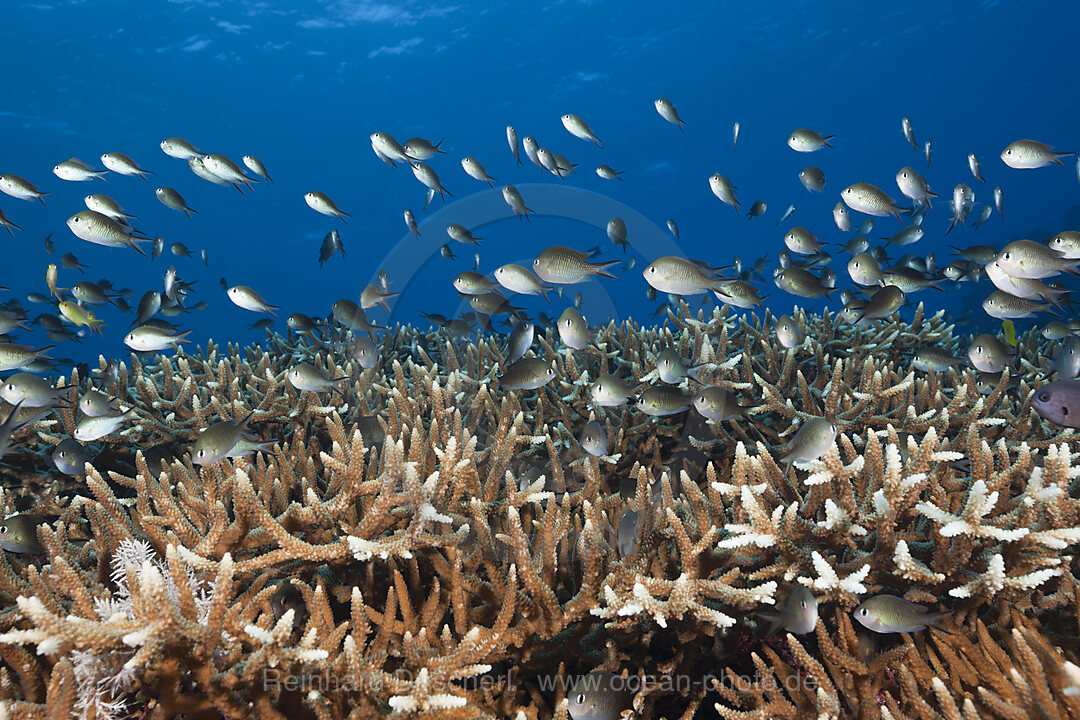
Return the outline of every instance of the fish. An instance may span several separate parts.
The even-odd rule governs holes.
[[[558,332],[563,344],[572,349],[581,350],[588,346],[590,342],[590,331],[587,321],[576,308],[568,307],[560,316],[557,323]]]
[[[320,246],[319,257],[320,270],[326,261],[332,258],[335,254],[340,253],[343,259],[346,257],[341,236],[337,229],[333,229],[324,236]]]
[[[112,398],[91,386],[80,398],[78,402],[78,408],[84,415],[92,417],[98,417],[121,412],[117,398]]]
[[[1044,299],[1056,308],[1061,309],[1060,301],[1068,295],[1068,291],[1053,289],[1041,280],[1034,279],[1013,277],[1000,268],[1000,264],[996,260],[984,267],[987,276],[998,290],[1021,298],[1034,299],[1039,298]]]
[[[165,206],[183,213],[190,219],[192,213],[198,214],[198,211],[188,205],[179,192],[170,187],[160,187],[156,189],[155,193],[160,202]]]
[[[749,309],[762,306],[762,302],[767,296],[759,295],[757,289],[749,283],[742,280],[725,280],[720,283],[720,289],[713,289],[713,294],[721,303],[745,309]]]
[[[736,188],[727,177],[718,172],[709,177],[709,186],[715,196],[723,202],[733,207],[737,212],[741,212],[741,205],[735,197]]]
[[[23,345],[12,342],[0,342],[0,372],[22,368],[39,359],[49,357],[48,352],[57,346],[55,344],[36,350],[28,345]]]
[[[541,295],[545,301],[549,301],[545,292],[554,288],[552,285],[545,285],[526,267],[511,263],[499,267],[492,273],[498,285],[512,292],[528,295]]]
[[[241,160],[247,168],[260,177],[266,180],[268,184],[273,182],[269,174],[264,163],[258,157],[251,155],[244,155]]]
[[[561,121],[565,129],[572,135],[581,139],[592,142],[597,147],[602,147],[602,143],[599,138],[595,135],[586,122],[576,114],[569,113],[561,116]]]
[[[737,121],[733,125],[733,151],[737,148],[737,144],[739,137],[741,129],[741,123]]]
[[[1080,260],[1080,231],[1063,231],[1057,233],[1047,240],[1046,245],[1052,250],[1058,253],[1061,258],[1067,260]]]
[[[74,182],[87,181],[96,178],[104,182],[108,182],[103,176],[109,172],[108,170],[96,170],[80,160],[76,158],[71,158],[54,166],[53,173],[61,179]]]
[[[180,137],[171,137],[161,141],[160,146],[163,152],[172,157],[185,160],[203,155],[200,150],[196,149],[191,143]]]
[[[442,184],[438,174],[428,165],[420,160],[412,164],[413,175],[423,184],[430,189],[439,193],[440,197],[445,201],[445,195],[454,196]]]
[[[62,440],[55,446],[51,454],[51,458],[55,467],[62,473],[71,476],[80,477],[85,474],[85,465],[93,459],[94,453],[83,446],[73,438],[68,437]]]
[[[627,230],[624,221],[618,217],[614,217],[609,220],[606,227],[607,237],[617,246],[621,246],[625,254],[629,245],[627,238]]]
[[[621,175],[624,173],[615,170],[609,166],[604,164],[596,166],[595,171],[600,178],[609,180],[614,179],[622,181]]]
[[[679,229],[674,219],[668,218],[666,224],[668,229],[676,239],[680,239]]]
[[[1001,290],[996,290],[983,301],[982,306],[985,312],[992,317],[1000,319],[1014,319],[1032,317],[1038,312],[1052,312],[1048,304],[1020,297]]]
[[[373,133],[369,136],[372,146],[378,154],[385,157],[393,162],[402,161],[412,165],[414,161],[418,161],[419,158],[409,155],[405,148],[388,133],[378,131]]]
[[[1040,333],[1043,337],[1049,340],[1056,340],[1065,338],[1075,333],[1069,326],[1062,322],[1058,321],[1050,321],[1041,328]]]
[[[11,174],[2,174],[0,177],[0,191],[12,197],[29,201],[37,200],[45,207],[44,196],[51,193],[43,191],[34,184],[19,175]]]
[[[915,138],[913,128],[909,118],[907,117],[903,117],[901,122],[901,126],[904,137],[914,148],[918,149],[918,145]]]
[[[506,353],[506,363],[511,364],[522,358],[529,350],[533,343],[535,336],[535,326],[533,322],[527,319],[523,319],[516,321],[508,338]]]
[[[929,167],[931,161],[932,149],[932,144],[930,140],[926,140],[924,144],[924,153],[927,165]]]
[[[678,385],[688,377],[696,381],[699,372],[706,364],[688,364],[676,349],[669,347],[659,353],[656,360],[656,367],[657,375],[662,382],[673,385]]]
[[[477,295],[487,293],[500,286],[498,282],[490,280],[478,272],[472,271],[463,271],[454,279],[453,284],[455,288],[460,293],[468,295]]]
[[[953,612],[949,611],[930,613],[926,606],[917,604],[900,597],[889,595],[877,595],[867,599],[857,606],[853,612],[854,619],[868,629],[878,633],[911,633],[937,626]]]
[[[805,228],[800,226],[793,227],[785,233],[784,240],[785,245],[794,253],[806,255],[814,254],[827,245],[827,243],[817,241],[817,237],[811,232]]]
[[[765,632],[764,637],[770,637],[782,628],[788,632],[796,634],[806,634],[813,631],[816,626],[818,617],[818,601],[810,590],[802,585],[795,585],[785,598],[782,604],[777,605],[777,612],[756,612],[757,616],[769,621],[769,626]]]
[[[539,146],[536,140],[531,136],[525,136],[522,140],[522,146],[528,159],[535,165],[541,166],[538,155]]]
[[[834,135],[822,135],[818,132],[809,129],[801,128],[792,132],[787,139],[787,143],[790,148],[798,152],[809,153],[814,152],[823,148],[830,148],[834,147],[828,142],[836,136]]]
[[[579,443],[585,451],[591,455],[598,457],[607,455],[609,443],[607,433],[602,425],[597,420],[590,420],[583,428],[579,436]]]
[[[543,282],[561,284],[575,284],[585,281],[592,275],[614,279],[614,276],[605,269],[621,261],[615,260],[596,263],[589,261],[590,254],[559,245],[555,245],[542,250],[533,262],[533,271]]]
[[[530,222],[529,214],[534,212],[532,209],[527,207],[521,194],[514,185],[508,185],[503,187],[502,192],[504,200],[516,214],[520,220],[526,220]]]
[[[837,228],[843,232],[848,232],[851,230],[850,215],[842,201],[837,203],[833,210],[833,217]]]
[[[968,354],[969,361],[973,367],[982,372],[994,373],[1002,371],[1008,365],[1012,363],[1013,353],[1009,346],[988,333],[976,336],[969,347]]]
[[[665,385],[651,386],[637,397],[636,406],[638,410],[648,415],[656,417],[669,416],[686,411],[692,404],[692,398],[675,388]]]
[[[1080,337],[1073,335],[1063,345],[1056,348],[1051,359],[1049,369],[1045,374],[1044,378],[1049,377],[1056,372],[1061,380],[1073,379],[1080,375]],[[1008,341],[1008,332],[1005,337]],[[1015,343],[1010,344],[1015,348]]]
[[[959,365],[961,359],[954,356],[951,351],[944,348],[934,347],[923,347],[916,351],[912,359],[912,365],[918,370],[925,372],[933,371],[944,372]]]
[[[455,223],[446,226],[446,231],[451,239],[462,243],[478,245],[483,238],[474,236],[471,231],[466,228],[462,225]]]
[[[985,182],[981,174],[980,163],[976,154],[971,152],[967,157],[967,158],[970,171],[974,178],[981,182]]]
[[[549,362],[540,358],[523,358],[507,366],[497,377],[503,390],[534,390],[542,388],[556,377],[555,371]]]
[[[9,516],[0,521],[0,548],[8,552],[19,554],[44,555],[47,551],[38,539],[37,526],[50,523],[50,519],[43,515],[27,513],[22,513]]]
[[[1004,196],[1002,188],[1000,186],[996,186],[993,193],[994,204],[999,216],[1003,217],[1003,212]]]
[[[357,361],[361,368],[366,370],[374,367],[377,363],[379,354],[378,349],[370,338],[365,336],[358,336],[352,345],[349,352],[350,356]]]
[[[520,159],[518,137],[516,129],[512,126],[508,125],[506,128],[507,141],[517,164],[521,165],[522,163]]]
[[[627,558],[637,554],[640,546],[640,537],[643,525],[644,514],[630,509],[626,508],[621,515],[616,534],[616,548],[620,557]]]
[[[145,257],[145,253],[137,243],[149,241],[149,239],[137,234],[105,215],[91,210],[84,210],[69,217],[66,222],[68,227],[76,237],[85,241],[109,247],[129,247]]]
[[[681,118],[674,105],[668,98],[660,97],[654,101],[654,106],[658,114],[664,119],[670,123],[675,124],[681,131],[686,124]]]
[[[146,174],[154,174],[153,172],[140,168],[135,161],[123,153],[115,152],[108,152],[100,156],[101,161],[106,168],[121,175],[137,176],[149,183]]]
[[[596,670],[578,678],[567,695],[569,713],[572,720],[618,720],[623,711],[630,709],[634,693],[632,689],[637,683],[636,675],[625,678],[606,671]]]
[[[243,188],[237,183],[228,181],[220,177],[209,170],[201,157],[192,157],[187,160],[189,168],[197,177],[220,186],[233,186],[241,195],[245,194]]]
[[[590,387],[590,396],[596,404],[605,407],[617,407],[625,404],[634,396],[623,380],[612,374],[601,374]]]
[[[909,166],[904,166],[896,173],[896,183],[902,194],[920,204],[932,209],[932,203],[930,198],[940,196],[931,190],[927,182],[923,176]]]
[[[672,256],[664,256],[652,262],[644,269],[642,274],[648,284],[660,292],[682,295],[702,294],[710,290],[718,291],[722,289],[721,283],[723,279],[715,275],[709,266],[688,259]]]
[[[894,203],[893,199],[877,187],[865,182],[859,182],[845,188],[841,193],[841,198],[850,209],[874,216],[883,216],[892,215],[900,220],[899,211],[904,209]]]
[[[799,179],[807,190],[811,192],[822,192],[826,183],[824,172],[818,167],[814,166],[810,166],[799,172]]]
[[[796,206],[793,204],[791,204],[777,221],[776,226],[779,226],[792,216],[796,210]]]
[[[46,380],[36,375],[28,373],[16,373],[3,380],[0,386],[0,398],[13,405],[19,404],[23,407],[30,408],[47,408],[67,407],[65,395],[72,386],[62,386],[54,387]]]
[[[406,209],[404,212],[404,219],[406,226],[411,233],[418,239],[422,236],[419,230],[415,215],[411,209]]]
[[[281,307],[269,304],[254,290],[246,286],[238,285],[228,288],[227,295],[234,304],[244,309],[256,312],[265,312],[276,318],[277,316],[273,311]]]
[[[761,200],[757,200],[752,205],[747,214],[748,219],[764,215],[767,210],[767,204]]]
[[[868,302],[858,310],[858,319],[879,319],[891,316],[901,308],[906,300],[906,293],[896,285],[887,284],[875,291]]]
[[[783,455],[779,458],[781,462],[789,464],[796,461],[810,461],[817,460],[833,446],[838,433],[838,428],[834,423],[825,418],[812,418],[803,422],[792,439]]]
[[[250,181],[258,182],[258,180],[247,175],[239,165],[226,156],[212,153],[203,155],[201,159],[205,168],[215,175],[231,183],[239,189],[239,183],[251,190]]]
[[[249,424],[254,414],[254,410],[241,420],[232,419],[220,421],[209,426],[202,431],[191,448],[191,458],[194,463],[203,466],[215,464],[223,460],[227,457],[233,457],[232,452],[243,436],[250,432]]]
[[[151,325],[143,325],[128,332],[124,339],[124,344],[139,352],[148,352],[162,350],[171,346],[176,350],[180,344],[186,344],[190,342],[185,338],[193,331],[189,330],[178,334],[171,330]]]
[[[1016,169],[1037,169],[1053,163],[1065,167],[1061,158],[1076,155],[1076,152],[1055,152],[1052,147],[1041,142],[1027,139],[1021,139],[1011,143],[1003,149],[1000,155],[1001,159],[1008,167]]]
[[[1066,272],[1077,274],[1075,268],[1080,262],[1080,258],[1068,259],[1054,249],[1030,240],[1021,239],[1008,243],[997,255],[994,259],[1005,273],[1016,278],[1042,279]]]
[[[482,165],[474,158],[470,156],[466,156],[461,160],[461,164],[464,170],[469,176],[486,183],[491,187],[494,187],[494,184],[497,180],[489,175]]]
[[[822,297],[828,299],[833,289],[824,285],[819,278],[801,267],[790,267],[777,271],[774,275],[774,283],[781,289],[796,296],[809,298]]]
[[[703,417],[716,421],[734,420],[746,417],[746,408],[739,403],[736,397],[725,388],[711,385],[695,393],[693,399],[693,406]]]
[[[775,319],[774,326],[777,339],[781,346],[788,349],[798,348],[805,341],[805,333],[801,325],[789,315],[784,314]]]
[[[1030,403],[1040,417],[1060,426],[1080,429],[1080,380],[1068,379],[1049,382],[1036,389]]]
[[[335,203],[325,193],[318,191],[307,191],[304,196],[305,201],[310,208],[321,214],[339,218],[343,223],[348,224],[346,218],[351,217],[350,214],[339,209]]]
[[[289,369],[286,375],[291,385],[298,390],[316,392],[322,392],[328,390],[338,390],[337,384],[348,380],[348,376],[333,378],[328,377],[325,373],[308,363],[301,363]]]
[[[882,285],[884,276],[880,263],[869,253],[863,252],[853,256],[847,263],[847,271],[853,282],[863,287]]]
[[[423,138],[416,137],[408,140],[402,144],[402,147],[408,157],[420,160],[424,160],[429,159],[437,154],[446,154],[446,152],[440,149],[443,139],[437,143],[433,143]]]
[[[116,432],[126,423],[136,418],[136,412],[134,406],[125,412],[120,414],[95,417],[88,416],[81,419],[78,423],[73,433],[74,439],[80,442],[89,442],[100,439]]]

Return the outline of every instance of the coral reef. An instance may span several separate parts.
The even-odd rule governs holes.
[[[1043,422],[1029,407],[1043,342],[1030,332],[1019,340],[1021,363],[985,395],[968,369],[921,373],[909,368],[913,352],[928,345],[963,352],[941,314],[926,319],[920,306],[914,319],[851,327],[828,315],[795,314],[807,331],[804,346],[786,351],[775,345],[770,316],[671,313],[663,327],[609,324],[588,349],[574,353],[540,339],[536,354],[554,364],[556,379],[538,391],[500,391],[496,375],[505,367],[501,337],[461,340],[409,327],[391,327],[376,367],[364,370],[343,351],[349,338],[335,330],[324,342],[273,336],[263,347],[217,347],[122,365],[108,389],[136,409],[138,421],[106,439],[81,480],[46,475],[48,451],[75,430],[75,412],[65,407],[15,433],[19,451],[5,459],[2,509],[58,518],[37,530],[48,557],[2,554],[0,573],[0,716],[14,718],[212,718],[566,718],[571,679],[598,668],[639,678],[633,712],[647,717],[802,718],[1080,718],[1080,598],[1072,547],[1080,538],[1075,433]],[[589,385],[601,372],[648,380],[661,350],[671,347],[705,366],[700,378],[738,394],[747,416],[729,422],[706,421],[692,410],[656,419],[629,407],[599,409],[590,402]],[[881,592],[953,612],[940,629],[872,637],[852,622],[851,608]],[[260,440],[279,440],[273,451],[198,467],[183,448],[214,421],[248,416]],[[823,605],[814,634],[762,638],[753,614],[776,603],[794,582],[808,586]],[[777,459],[803,420],[826,416],[840,428],[836,443],[818,460],[786,466]],[[349,385],[320,395],[294,390],[285,371],[307,361]],[[574,439],[590,416],[603,422],[612,439],[606,456],[592,457]],[[636,552],[620,552],[619,521],[637,512]],[[76,371],[64,379],[72,405],[88,381]]]

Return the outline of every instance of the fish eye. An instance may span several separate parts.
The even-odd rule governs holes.
[[[79,217],[75,217],[73,220],[74,223],[78,223],[80,222],[80,218]]]
[[[579,693],[577,696],[576,700],[579,705],[584,704],[585,700],[585,696],[583,693]]]
[[[1047,391],[1041,391],[1037,398],[1039,402],[1049,402],[1050,398],[1050,393]]]
[[[196,456],[200,458],[205,456],[206,452],[205,450],[201,449],[196,452]]]
[[[653,274],[655,274],[656,270],[656,267],[654,266],[649,268],[649,272]]]
[[[865,617],[869,614],[867,609],[865,608],[864,608],[859,611],[861,616]]]
[[[800,607],[804,609],[805,609],[807,605],[805,600],[801,601],[800,602]]]
[[[1012,154],[1012,150],[1007,150],[1006,153],[1007,155],[1011,155]]]
[[[6,525],[0,525],[0,534],[4,534],[6,535],[8,531],[8,529]]]

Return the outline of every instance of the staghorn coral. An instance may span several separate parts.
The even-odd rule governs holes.
[[[60,516],[39,532],[49,558],[0,557],[0,700],[7,717],[105,717],[126,708],[155,717],[565,717],[569,679],[598,668],[651,678],[634,700],[638,716],[692,716],[715,706],[723,717],[1015,717],[1046,701],[1063,717],[1072,712],[1079,612],[1072,547],[1080,538],[1073,431],[1044,425],[1026,401],[1039,370],[1032,362],[984,397],[970,371],[920,374],[906,367],[913,352],[924,345],[957,346],[941,315],[925,319],[920,308],[914,320],[853,327],[797,312],[811,339],[797,350],[779,351],[771,340],[770,317],[672,314],[661,328],[609,324],[598,333],[596,346],[574,355],[541,340],[536,352],[554,363],[558,378],[539,392],[502,392],[494,378],[505,363],[498,338],[460,342],[409,327],[391,328],[378,366],[366,371],[334,349],[348,342],[336,329],[324,345],[272,336],[265,347],[210,347],[198,354],[130,360],[111,389],[138,410],[138,421],[109,439],[80,482],[41,482],[42,456],[75,428],[73,411],[64,408],[15,435],[26,449],[11,459],[2,507]],[[633,410],[593,408],[588,383],[604,371],[641,381],[668,346],[707,365],[701,379],[739,394],[748,417],[719,424],[689,413],[654,420]],[[878,652],[865,652],[847,611],[868,595],[885,592],[956,610],[945,629],[905,638]],[[781,584],[804,583],[826,604],[816,635],[764,641],[754,635],[752,613],[778,601]],[[261,440],[278,440],[274,452],[197,467],[182,450],[212,421],[250,415]],[[838,424],[838,441],[819,461],[778,465],[781,448],[805,419],[822,415]],[[301,360],[350,379],[347,389],[319,395],[294,390],[284,372]],[[613,442],[603,459],[583,454],[574,437],[591,414],[607,426]],[[638,553],[622,558],[613,532],[629,506],[643,515]],[[1022,337],[1021,353],[1038,353],[1038,338]],[[71,375],[72,400],[86,379]]]

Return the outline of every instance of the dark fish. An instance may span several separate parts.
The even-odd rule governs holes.
[[[41,515],[31,514],[21,514],[12,516],[0,521],[0,548],[9,552],[21,554],[44,555],[46,550],[39,541],[36,530],[37,526],[49,522],[49,518]]]
[[[339,252],[345,259],[345,253],[340,233],[335,229],[328,232],[323,239],[320,248],[319,261],[321,269],[324,262],[332,258],[334,254]]]
[[[1057,425],[1074,428],[1080,428],[1080,380],[1063,380],[1048,383],[1039,388],[1035,393],[1031,401],[1032,406],[1041,417]]]

